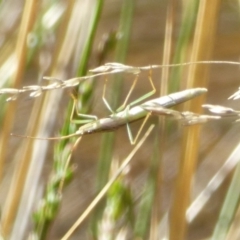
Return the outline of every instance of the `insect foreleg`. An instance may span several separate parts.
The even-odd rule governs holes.
[[[156,91],[156,89],[152,79],[152,69],[150,66],[148,77],[148,79],[150,83],[152,90],[149,92],[143,95],[143,96],[128,104],[129,106],[133,106],[142,101],[153,95]],[[127,96],[123,104],[120,108],[117,109],[117,112],[123,110],[127,104],[127,102],[133,90],[134,89],[138,79],[139,75],[138,71],[137,74],[137,75],[135,79]]]
[[[136,76],[137,77],[135,77],[131,87],[127,95],[123,104],[118,108],[116,112],[120,112],[121,111],[125,108],[129,98],[131,94],[135,87],[139,77],[138,73]]]
[[[104,83],[103,92],[102,99],[105,105],[109,111],[113,114],[114,114],[114,111],[112,109],[105,96],[106,94],[106,90],[108,79],[106,76],[105,79]]]
[[[73,123],[78,124],[83,124],[88,123],[94,120],[95,120],[99,119],[94,115],[84,114],[79,112],[77,101],[78,101],[75,95],[72,92],[71,96],[73,100],[73,104],[71,113],[70,117],[70,121]],[[85,120],[81,119],[75,119],[74,116],[76,114],[80,117],[85,118]]]

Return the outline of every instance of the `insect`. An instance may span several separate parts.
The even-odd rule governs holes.
[[[158,114],[169,115],[173,115],[184,118],[184,114],[182,115],[177,111],[166,109],[168,108],[189,100],[202,94],[207,92],[207,89],[203,88],[193,88],[171,94],[158,98],[147,101],[139,105],[132,107],[127,106],[123,111],[110,115],[109,117],[91,121],[91,122],[81,126],[75,133],[66,136],[45,138],[26,136],[21,135],[13,134],[12,135],[20,137],[24,137],[33,139],[46,140],[60,140],[67,139],[73,137],[79,136],[80,137],[87,134],[92,134],[98,132],[112,131],[124,125],[127,125],[128,133],[131,144],[134,144],[137,140],[145,123],[149,116],[154,110],[154,108],[158,108],[157,110]],[[133,139],[129,126],[129,123],[136,121],[145,117],[145,119],[135,139]]]

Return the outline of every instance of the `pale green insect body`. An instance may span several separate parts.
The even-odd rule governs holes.
[[[78,131],[74,134],[82,136],[82,135],[94,133],[96,132],[111,131],[124,125],[140,119],[145,117],[149,112],[147,107],[152,107],[156,106],[164,108],[168,108],[186,101],[191,99],[197,96],[207,92],[207,89],[203,88],[195,88],[193,89],[188,89],[180,92],[174,93],[158,98],[148,101],[140,105],[133,107],[129,109],[127,108],[123,111],[113,114],[106,118],[98,119],[100,120],[93,121],[80,127]]]
[[[122,111],[113,114],[105,118],[94,120],[88,123],[81,126],[75,133],[64,136],[58,137],[54,137],[46,138],[26,136],[21,135],[13,134],[12,135],[20,137],[43,140],[60,140],[67,139],[73,137],[79,136],[80,137],[84,135],[100,132],[112,131],[126,124],[129,132],[130,131],[129,127],[129,123],[145,118],[145,120],[142,125],[138,133],[138,136],[141,131],[147,119],[150,114],[167,115],[174,115],[181,118],[186,118],[187,122],[191,121],[186,116],[182,115],[177,111],[172,110],[168,108],[189,100],[207,92],[207,89],[203,88],[194,88],[174,93],[145,102],[142,104],[132,107],[129,105]],[[135,142],[132,137],[131,133],[129,133],[129,137],[132,144],[136,143]],[[195,122],[198,123],[198,121]]]

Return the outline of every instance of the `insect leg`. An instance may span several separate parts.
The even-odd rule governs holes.
[[[129,123],[126,124],[128,134],[129,140],[130,138],[130,142],[133,146],[136,143],[143,129],[143,128],[145,125],[151,114],[152,113],[148,113],[144,119],[141,125],[135,138],[133,138]]]
[[[94,115],[84,114],[79,112],[77,101],[77,97],[72,93],[71,92],[71,96],[73,100],[73,105],[70,117],[70,121],[76,124],[83,124],[88,123],[94,120],[95,120],[99,119]],[[77,116],[82,117],[80,118],[85,118],[85,120],[81,119],[74,119],[74,115],[77,114]]]
[[[149,72],[148,79],[150,83],[152,90],[141,97],[137,99],[129,104],[127,104],[128,101],[137,83],[139,76],[140,71],[132,71],[134,72],[131,72],[137,76],[135,77],[131,87],[125,99],[123,104],[115,111],[112,109],[105,97],[106,92],[106,88],[108,79],[106,77],[105,79],[105,83],[104,85],[102,98],[104,103],[110,112],[113,114],[121,111],[125,108],[126,108],[126,105],[132,106],[144,100],[152,95],[156,92],[156,89],[153,82],[152,77],[152,69],[150,66]]]
[[[108,79],[105,75],[104,87],[103,88],[103,92],[102,99],[105,105],[109,111],[113,114],[115,113],[112,109],[105,96],[106,92],[107,83],[108,81]]]
[[[113,114],[117,112],[119,112],[123,110],[126,106],[129,98],[131,94],[135,87],[138,80],[139,75],[137,74],[128,93],[126,98],[125,99],[123,104],[115,111],[113,111],[113,110],[109,104],[105,97],[106,92],[106,88],[108,79],[106,78],[105,77],[105,82],[103,91],[103,95],[102,98],[104,103],[110,112]]]
[[[150,68],[149,71],[148,79],[152,88],[153,89],[149,92],[143,95],[143,96],[128,104],[130,106],[132,106],[140,102],[153,95],[156,91],[156,89],[153,82],[152,77],[152,68]],[[124,101],[123,105],[118,108],[117,111],[118,112],[124,109],[131,94],[137,82],[139,74],[137,74],[137,75],[128,94],[125,101]]]
[[[151,114],[150,112],[145,115],[147,116],[145,116],[143,121],[139,129],[135,138],[133,137],[132,132],[130,126],[130,124],[127,119],[128,119],[128,113],[130,106],[128,105],[124,111],[126,112],[126,124],[128,136],[131,144],[134,145],[137,141],[147,121]]]

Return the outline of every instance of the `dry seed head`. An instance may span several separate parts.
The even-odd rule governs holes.
[[[11,94],[12,96],[6,99],[7,102],[16,100],[18,96],[19,93],[25,92],[26,91],[22,89],[8,88],[4,88],[6,89],[1,89],[0,91],[0,95],[3,94]]]
[[[5,88],[0,90],[0,94],[13,94],[13,95],[17,94],[22,90],[20,90],[13,88]]]
[[[239,115],[239,111],[234,110],[234,109],[218,105],[205,104],[203,105],[202,106],[202,107],[208,109],[208,111],[212,112],[212,113],[221,115],[225,116],[234,115]]]
[[[110,70],[111,68],[107,66],[103,65],[103,66],[98,67],[94,69],[89,70],[89,72],[95,73],[106,72]]]
[[[29,86],[24,86],[23,89],[28,90],[30,90],[35,91],[40,89],[41,87],[38,85],[31,85]]]
[[[198,114],[192,112],[186,111],[187,112],[183,112],[180,114],[184,117],[180,120],[182,120],[182,124],[185,125],[192,125],[205,123],[209,121],[210,120],[217,120],[222,118],[219,116],[204,115]]]
[[[17,95],[15,95],[6,99],[6,102],[15,101],[17,99]]]
[[[134,67],[126,65],[119,63],[106,63],[105,65],[98,67],[94,69],[90,70],[90,72],[97,73],[112,73],[125,72],[129,73],[138,74],[140,73],[140,69],[138,67]]]
[[[30,93],[30,95],[29,95],[31,98],[35,98],[41,95],[42,94],[42,90],[41,89]]]
[[[91,78],[90,75],[89,77],[85,77],[73,78],[62,82],[63,89],[64,88],[73,87],[78,85],[81,81]]]
[[[43,87],[40,88],[44,90],[49,90],[53,89],[62,88],[63,84],[62,82],[55,82],[53,83]]]

